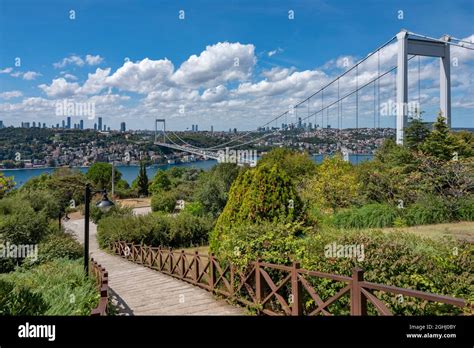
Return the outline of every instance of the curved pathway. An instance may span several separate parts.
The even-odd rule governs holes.
[[[209,292],[205,290],[143,266],[132,263],[121,258],[107,253],[99,249],[96,237],[96,227],[95,223],[90,223],[90,255],[108,271],[112,300],[117,307],[120,315],[244,315],[243,309],[233,306],[222,300],[218,300]],[[64,221],[66,231],[73,233],[79,241],[83,243],[84,229],[84,219]]]

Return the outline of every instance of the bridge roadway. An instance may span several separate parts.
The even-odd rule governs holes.
[[[110,296],[112,296],[112,303],[117,307],[119,315],[244,315],[243,309],[233,306],[222,300],[218,300],[209,292],[202,289],[159,272],[131,262],[105,252],[99,249],[96,237],[96,225],[90,222],[90,255],[108,271],[109,276]],[[68,232],[73,233],[79,241],[83,244],[84,228],[84,219],[64,221],[64,226]]]

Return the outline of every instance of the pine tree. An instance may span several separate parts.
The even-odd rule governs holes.
[[[137,181],[138,192],[140,196],[148,196],[148,179],[146,171],[146,166],[144,162],[140,162],[140,169]]]
[[[433,129],[422,144],[420,146],[421,150],[428,155],[447,161],[453,158],[453,154],[457,148],[456,140],[450,133],[445,117],[440,113],[437,118],[437,121],[433,124]]]
[[[429,135],[430,131],[427,125],[423,122],[421,118],[411,118],[409,126],[405,130],[405,146],[412,150],[418,150],[420,145],[424,142],[428,135]]]

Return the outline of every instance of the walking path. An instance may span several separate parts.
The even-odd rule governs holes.
[[[243,309],[232,306],[225,301],[216,299],[210,292],[156,271],[107,253],[99,249],[96,237],[96,227],[95,223],[90,223],[90,255],[108,271],[109,281],[113,303],[117,305],[120,315],[244,315]],[[64,221],[65,230],[74,234],[82,244],[84,233],[84,219]]]

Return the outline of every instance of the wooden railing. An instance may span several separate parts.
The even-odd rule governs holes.
[[[390,308],[379,296],[396,295],[397,301],[406,297],[413,298],[425,303],[430,301],[435,304],[451,305],[462,310],[472,312],[472,307],[463,299],[368,282],[364,280],[364,271],[355,267],[351,277],[301,269],[299,263],[294,263],[290,266],[272,264],[260,261],[251,262],[245,271],[241,272],[230,264],[220,262],[213,254],[207,255],[178,251],[123,242],[115,242],[111,247],[112,252],[128,260],[143,265],[256,309],[261,313],[268,315],[332,315],[331,306],[338,305],[338,314],[363,315],[373,314],[392,315]],[[331,294],[323,300],[319,290],[331,288]]]
[[[107,315],[108,295],[108,273],[104,267],[98,264],[92,257],[90,262],[91,266],[90,269],[92,274],[96,280],[97,287],[100,293],[100,297],[98,306],[91,311],[92,316],[101,316]]]

